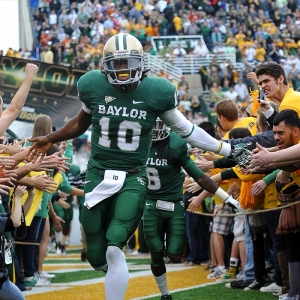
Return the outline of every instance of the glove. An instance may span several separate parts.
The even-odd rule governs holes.
[[[235,200],[232,196],[229,196],[224,202],[231,208],[233,209],[235,213],[237,213],[241,211],[241,209],[239,201]]]
[[[232,154],[231,158],[236,160],[237,164],[238,165],[245,169],[247,168],[251,161],[252,151],[248,150],[247,147],[251,145],[252,145],[252,143],[249,143],[245,144],[241,144],[233,145],[232,148]]]

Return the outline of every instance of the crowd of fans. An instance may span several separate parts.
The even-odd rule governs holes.
[[[184,57],[189,55],[206,57],[210,54],[215,54],[214,58],[207,67],[200,65],[199,69],[203,90],[209,90],[212,109],[222,97],[227,97],[242,103],[249,98],[249,90],[255,88],[252,81],[246,77],[247,73],[254,71],[263,63],[269,61],[275,61],[283,66],[290,84],[296,91],[300,86],[300,63],[299,59],[300,43],[300,13],[298,0],[272,0],[210,1],[205,0],[183,1],[157,0],[120,0],[116,1],[82,0],[31,0],[32,24],[35,36],[35,42],[32,49],[7,50],[4,55],[42,61],[48,63],[63,64],[70,67],[84,70],[101,69],[102,50],[105,43],[110,37],[118,32],[127,32],[137,37],[142,43],[146,52],[166,60],[176,65],[182,63]],[[201,35],[204,39],[199,41],[197,45],[191,48],[174,47],[167,38],[161,48],[155,49],[151,43],[151,36],[174,36],[176,35]],[[180,108],[186,116],[198,120],[202,115],[191,108],[193,95],[186,92],[181,94],[181,99],[186,103]],[[241,63],[239,68],[232,62],[225,59],[221,62],[217,59],[219,54],[235,54],[237,63]],[[164,69],[155,74],[175,81]]]

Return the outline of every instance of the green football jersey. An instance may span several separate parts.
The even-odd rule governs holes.
[[[158,148],[156,144],[151,147],[147,164],[148,182],[147,199],[156,200],[171,201],[173,202],[182,200],[183,188],[183,184],[185,176],[181,168],[182,167],[184,168],[194,163],[187,151],[187,143],[175,133],[171,131],[168,144],[164,145],[161,159],[158,158],[157,152]]]
[[[106,76],[101,71],[96,70],[87,73],[81,77],[78,83],[79,98],[90,111],[92,118],[91,155],[89,162],[89,167],[93,166],[102,169],[122,170],[124,171],[133,169],[146,168],[146,162],[151,144],[153,126],[156,118],[165,112],[176,107],[177,103],[177,95],[175,86],[166,79],[158,77],[145,77],[135,89],[127,93],[123,93],[119,91],[107,81]]]

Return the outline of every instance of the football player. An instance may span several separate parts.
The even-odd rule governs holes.
[[[96,271],[108,269],[105,282],[105,289],[106,299],[123,299],[125,294],[129,278],[125,255],[122,250],[127,241],[134,233],[142,217],[148,182],[146,168],[146,164],[152,140],[152,129],[156,118],[160,117],[163,122],[193,146],[206,150],[216,152],[224,156],[232,154],[230,145],[214,139],[203,130],[189,122],[177,109],[177,94],[175,86],[165,78],[146,76],[145,60],[143,53],[143,48],[139,40],[129,34],[121,33],[113,36],[106,43],[103,50],[103,71],[93,70],[83,75],[78,82],[78,91],[79,97],[82,102],[82,108],[77,115],[73,118],[62,128],[47,136],[30,139],[34,144],[29,158],[33,161],[41,159],[54,142],[71,139],[80,136],[92,125],[91,150],[91,156],[88,164],[85,187],[85,205],[82,210],[82,224],[86,235],[87,249],[87,259]],[[238,201],[230,199],[233,205],[238,206]]]
[[[186,231],[185,212],[183,194],[183,186],[185,175],[181,168],[183,167],[189,176],[202,187],[214,194],[220,187],[208,176],[201,171],[190,157],[187,150],[187,143],[180,137],[168,128],[158,118],[155,123],[153,130],[152,145],[147,162],[148,183],[147,190],[147,194],[144,211],[144,233],[151,255],[151,269],[158,287],[161,293],[161,300],[170,300],[172,298],[168,290],[166,276],[166,267],[164,261],[165,253],[173,263],[180,263],[184,250],[186,242]],[[231,197],[224,192],[227,198]]]

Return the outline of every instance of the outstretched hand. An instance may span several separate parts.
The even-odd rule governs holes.
[[[49,139],[45,136],[40,136],[42,137],[31,138],[27,140],[32,143],[34,144],[32,145],[29,153],[28,160],[30,162],[35,163],[36,161],[41,162],[46,154],[47,151],[52,148],[53,143],[49,141]]]
[[[268,164],[272,163],[274,153],[269,152],[269,151],[257,143],[256,144],[256,149],[253,150],[253,154],[251,157],[251,161],[247,169],[249,173],[255,173],[255,172],[268,170],[269,168]]]

